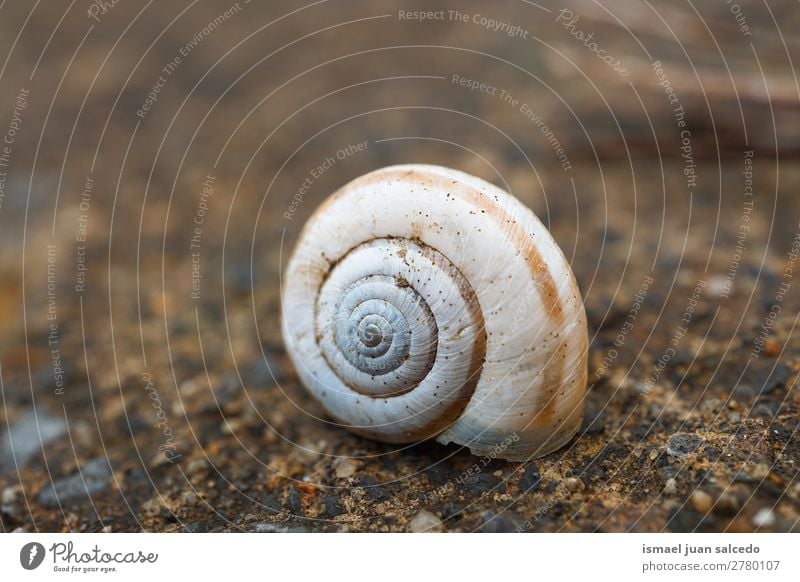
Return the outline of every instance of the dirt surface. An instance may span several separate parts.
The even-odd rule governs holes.
[[[738,7],[620,1],[601,4],[582,0],[566,5],[547,3],[415,2],[227,3],[119,3],[101,12],[85,2],[71,8],[9,0],[0,10],[0,134],[10,139],[0,169],[0,466],[2,531],[797,531],[800,508],[797,377],[800,366],[798,255],[800,248],[800,93],[795,68],[800,59],[797,2],[739,2]],[[299,383],[282,345],[279,326],[280,272],[306,218],[335,188],[377,167],[406,162],[436,163],[473,173],[509,190],[542,217],[570,260],[583,295],[590,324],[590,379],[583,430],[564,448],[534,462],[510,463],[431,442],[399,447],[365,440],[331,425]],[[443,11],[422,22],[413,12],[423,8]]]

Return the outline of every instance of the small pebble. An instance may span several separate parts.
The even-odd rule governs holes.
[[[695,435],[689,434],[682,434],[680,435],[673,435],[668,442],[666,450],[667,454],[676,457],[680,457],[685,456],[697,450],[703,442],[703,439]]]
[[[208,468],[208,463],[206,459],[201,457],[190,460],[187,466],[187,471],[189,474],[193,474],[201,472]]]
[[[754,370],[751,379],[759,393],[763,395],[771,393],[780,388],[785,387],[789,377],[789,369],[782,365],[778,364],[774,366],[768,366],[759,370]]]
[[[777,409],[776,404],[769,403],[759,403],[752,409],[751,414],[752,417],[765,418],[772,418],[776,415]]]
[[[709,297],[716,299],[730,294],[732,284],[726,276],[717,275],[709,278],[706,289],[706,292]]]
[[[0,465],[4,470],[9,471],[16,467],[20,467],[42,450],[42,448],[62,436],[66,431],[66,424],[62,418],[51,415],[44,409],[38,408],[28,412],[2,432],[2,439],[0,439]]]
[[[287,497],[287,503],[289,510],[291,514],[296,516],[300,516],[304,515],[302,499],[298,490],[294,487],[292,487]]]
[[[434,514],[426,510],[422,510],[409,522],[409,530],[414,533],[429,532],[439,532],[443,531],[443,525],[440,519]]]
[[[222,421],[221,430],[222,434],[233,435],[241,433],[245,425],[245,420],[237,417],[238,418],[227,418]]]
[[[15,503],[18,494],[21,490],[21,487],[18,485],[14,486],[9,486],[3,489],[1,498],[1,502],[3,505]]]
[[[358,468],[355,462],[348,458],[341,457],[334,460],[333,465],[336,478],[345,479],[353,476]]]
[[[267,522],[257,522],[252,525],[251,531],[255,533],[287,533],[287,527],[276,524]]]
[[[541,476],[536,464],[531,463],[524,472],[519,484],[519,488],[522,493],[535,491],[539,486],[541,482]]]
[[[757,527],[769,527],[775,524],[776,519],[773,511],[767,508],[763,508],[758,511],[751,519],[752,524]]]
[[[380,485],[374,477],[364,476],[357,479],[357,484],[364,489],[364,492],[368,498],[374,501],[382,501],[387,500],[390,496],[389,491],[384,487]]]
[[[514,533],[520,531],[524,524],[523,520],[516,514],[512,512],[506,511],[499,513],[495,513],[492,511],[483,511],[482,516],[484,523],[480,531],[484,533]]]
[[[45,486],[39,493],[38,500],[42,505],[54,507],[60,504],[76,502],[99,494],[105,491],[111,479],[111,469],[106,458],[100,457],[90,461],[78,472],[52,482]]]
[[[333,518],[343,514],[346,512],[341,502],[337,496],[327,496],[323,498],[324,510],[325,515],[330,518]]]
[[[762,353],[763,355],[769,357],[774,357],[779,355],[781,351],[781,346],[778,342],[772,339],[766,341]]]
[[[189,523],[185,525],[183,529],[184,533],[204,533],[208,531],[208,528],[206,523],[200,520],[196,520]]]
[[[691,503],[694,509],[699,512],[704,514],[709,512],[713,505],[713,499],[709,494],[701,490],[695,490],[691,497]]]
[[[669,495],[675,495],[677,492],[677,481],[673,478],[669,478],[666,482],[664,488],[664,494]]]

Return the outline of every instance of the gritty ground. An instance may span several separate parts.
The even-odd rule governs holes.
[[[569,30],[556,20],[561,5],[442,3],[442,7],[518,25],[528,38],[487,29],[479,22],[403,20],[397,10],[423,7],[386,2],[316,5],[273,22],[299,5],[206,3],[203,7],[167,6],[145,11],[123,2],[93,19],[80,9],[66,14],[13,1],[0,8],[0,56],[10,55],[0,79],[0,135],[23,99],[0,201],[0,467],[0,525],[3,531],[795,531],[800,527],[799,336],[795,328],[800,300],[796,263],[800,231],[798,95],[791,62],[799,62],[796,4],[740,2],[753,33],[747,37],[728,11],[705,7],[702,21],[680,2],[659,3],[661,22],[641,3],[619,2],[614,6],[625,27],[591,1],[569,6],[581,19]],[[299,383],[282,345],[279,326],[280,272],[306,218],[338,185],[379,166],[413,161],[443,164],[484,177],[516,194],[544,220],[570,260],[584,298],[590,326],[589,385],[583,429],[566,447],[534,462],[510,463],[431,442],[399,447],[364,440],[330,424]],[[602,62],[573,32],[587,32],[626,67],[627,76]],[[472,90],[459,79],[479,81]]]

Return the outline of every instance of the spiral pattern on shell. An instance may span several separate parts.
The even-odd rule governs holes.
[[[492,454],[513,460],[539,456],[562,446],[580,425],[586,377],[587,331],[582,302],[569,266],[547,230],[523,204],[493,185],[463,173],[435,166],[412,165],[384,168],[355,180],[330,197],[308,221],[286,271],[283,296],[283,334],[300,378],[332,417],[356,433],[387,442],[411,442],[431,437],[467,446],[476,454]]]
[[[401,441],[431,436],[455,420],[474,390],[485,353],[485,331],[479,306],[473,291],[463,276],[443,255],[421,243],[407,239],[379,238],[360,244],[341,258],[331,270],[317,297],[315,330],[323,357],[340,380],[354,392],[369,398],[357,401],[375,421],[370,428],[384,440]],[[393,398],[393,409],[399,406],[408,411],[408,416],[387,415],[387,398]]]

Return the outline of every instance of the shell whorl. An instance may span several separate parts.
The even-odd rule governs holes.
[[[481,311],[474,293],[465,278],[443,255],[422,243],[400,238],[377,238],[360,244],[346,253],[331,269],[317,296],[315,311],[315,333],[323,358],[342,383],[355,393],[366,396],[355,403],[374,419],[385,413],[387,402],[407,412],[366,426],[352,425],[354,429],[372,433],[384,440],[401,441],[432,436],[448,426],[460,414],[474,391],[485,352],[485,332]],[[335,415],[347,422],[346,410]]]
[[[300,378],[333,418],[359,434],[389,442],[410,442],[431,437],[468,446],[473,453],[517,460],[543,455],[562,446],[580,426],[586,377],[587,331],[582,302],[569,266],[547,230],[523,204],[493,185],[463,173],[435,166],[412,165],[384,168],[357,179],[333,194],[309,220],[286,270],[283,293],[283,335]]]

